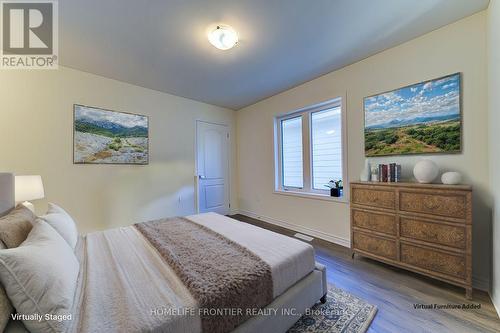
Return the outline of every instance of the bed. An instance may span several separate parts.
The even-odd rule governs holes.
[[[306,310],[319,301],[324,301],[327,291],[325,267],[314,262],[314,250],[309,244],[214,213],[196,215],[147,222],[125,227],[87,234],[78,238],[74,251],[78,264],[73,300],[70,309],[71,319],[60,329],[67,332],[196,332],[214,333],[225,332],[284,332],[294,324]],[[0,174],[0,216],[13,208],[13,178],[11,174]],[[25,330],[21,322],[10,320],[6,332],[20,332]]]

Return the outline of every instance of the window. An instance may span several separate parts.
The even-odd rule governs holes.
[[[283,191],[298,192],[304,194],[316,194],[330,195],[327,185],[330,180],[345,179],[344,150],[343,116],[341,98],[334,100],[291,113],[285,116],[276,118],[276,191]]]

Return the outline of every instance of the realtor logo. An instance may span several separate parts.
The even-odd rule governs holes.
[[[1,41],[0,68],[5,69],[56,69],[58,56],[58,34],[57,1],[29,1],[31,2],[17,1],[1,1]]]

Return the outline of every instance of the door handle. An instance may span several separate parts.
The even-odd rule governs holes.
[[[199,179],[203,179],[207,178],[203,175],[199,175],[199,177],[198,175]]]

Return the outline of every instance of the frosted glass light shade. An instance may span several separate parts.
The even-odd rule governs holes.
[[[37,175],[30,175],[26,176],[15,176],[15,201],[18,202],[41,199],[44,198],[44,190],[41,176]]]
[[[210,43],[215,47],[222,50],[226,50],[230,49],[236,45],[238,41],[238,35],[232,27],[223,25],[219,25],[207,35]]]

